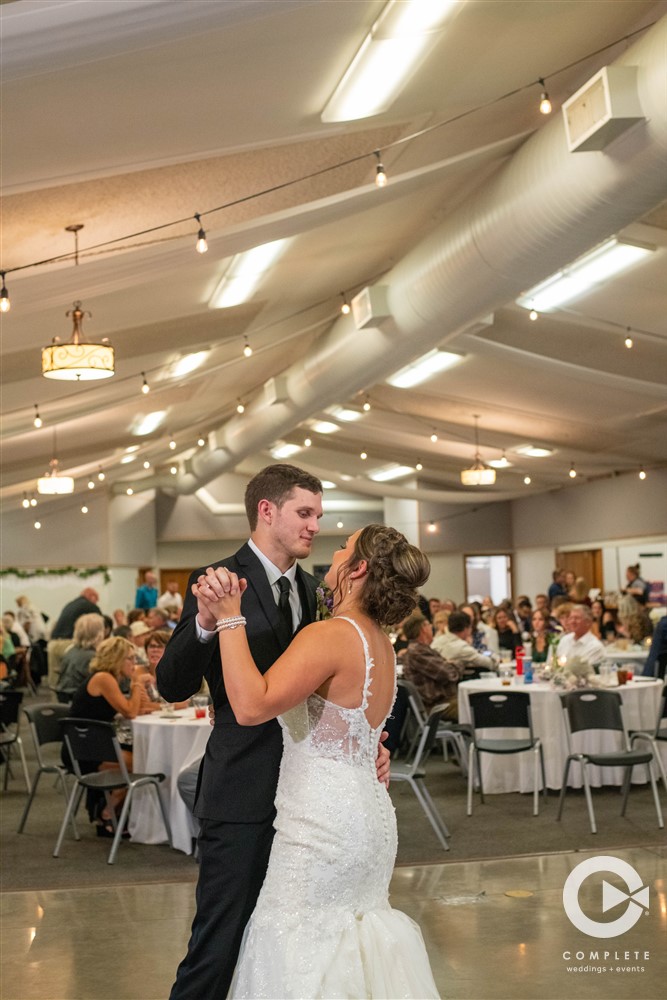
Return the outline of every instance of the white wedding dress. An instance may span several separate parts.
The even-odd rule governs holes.
[[[358,630],[365,652],[366,672],[361,706],[353,709],[342,708],[314,694],[280,718],[284,744],[276,801],[275,834],[266,879],[246,930],[229,997],[238,1000],[307,1000],[345,998],[349,1000],[409,998],[438,998],[421,932],[414,920],[389,906],[388,889],[396,855],[397,839],[394,810],[387,790],[376,778],[375,761],[382,724],[373,730],[366,718],[373,666],[363,632],[353,620],[345,619]]]

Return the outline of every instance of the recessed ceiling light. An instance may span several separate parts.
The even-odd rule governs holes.
[[[537,458],[548,457],[554,454],[555,450],[543,447],[530,445],[524,445],[515,449],[516,452],[524,456]]]
[[[425,381],[449,368],[463,360],[463,355],[434,349],[396,372],[386,379],[387,383],[397,388],[410,388]]]
[[[322,434],[331,434],[339,431],[338,425],[332,422],[326,421],[316,421],[311,425],[313,430]]]
[[[136,436],[141,436],[149,434],[156,430],[165,420],[168,411],[154,411],[142,417],[137,418],[136,422],[132,426],[131,433]]]
[[[326,480],[322,480],[322,485],[324,489],[332,489],[336,488],[336,484],[330,481]]]
[[[282,442],[277,444],[274,448],[270,449],[271,456],[276,459],[281,459],[288,458],[296,454],[301,450],[301,446]]]
[[[488,460],[486,464],[496,469],[502,469],[511,467],[513,463],[510,462],[504,454],[500,459]]]
[[[174,378],[182,377],[194,371],[200,367],[208,357],[210,353],[209,351],[201,351],[186,355],[181,358],[170,366],[170,376]]]
[[[584,294],[596,286],[606,282],[614,275],[656,251],[655,246],[633,242],[620,237],[615,237],[608,240],[535,286],[517,299],[517,303],[525,308],[542,312],[547,311]]]
[[[414,473],[414,468],[400,465],[396,465],[375,470],[369,474],[369,478],[377,482],[387,482]]]
[[[362,412],[342,407],[333,407],[325,411],[335,418],[345,422],[355,422],[362,418],[363,414]]]
[[[280,239],[253,248],[243,253],[235,255],[232,259],[208,302],[209,308],[229,308],[240,304],[249,300],[265,274],[284,250],[289,240]]]

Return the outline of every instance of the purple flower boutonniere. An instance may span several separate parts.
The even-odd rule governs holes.
[[[332,617],[333,611],[333,594],[326,585],[322,584],[316,588],[316,621],[326,620]]]

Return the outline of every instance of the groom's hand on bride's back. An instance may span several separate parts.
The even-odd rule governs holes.
[[[380,743],[378,746],[378,753],[376,759],[376,769],[378,781],[384,784],[387,789],[389,787],[390,771],[391,762],[390,761],[390,753],[388,749],[381,744],[389,737],[388,731],[383,731],[380,738]]]

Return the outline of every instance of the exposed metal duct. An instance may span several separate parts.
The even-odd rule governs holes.
[[[115,485],[118,493],[130,485],[136,492],[158,486],[170,493],[189,494],[290,431],[303,420],[382,379],[401,366],[507,302],[650,210],[667,196],[667,16],[613,64],[637,67],[637,91],[644,119],[602,151],[569,153],[563,118],[558,115],[531,137],[502,169],[384,277],[391,318],[360,333],[350,316],[339,319],[302,360],[281,374],[281,384],[287,388],[272,404],[262,395],[240,418],[234,417],[210,436],[208,452],[201,452],[188,460],[179,476],[156,477]],[[475,493],[475,500],[499,500],[500,495]],[[455,494],[462,502],[471,493]],[[439,494],[428,491],[428,498],[437,499]],[[385,496],[394,492],[386,483]]]

